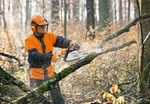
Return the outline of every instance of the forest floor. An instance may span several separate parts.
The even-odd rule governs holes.
[[[137,93],[138,69],[138,48],[137,44],[133,44],[133,45],[127,47],[113,52],[106,53],[97,57],[89,64],[82,67],[59,82],[62,93],[63,96],[66,102],[66,104],[94,104],[95,101],[96,103],[95,104],[105,103],[103,102],[118,104],[119,101],[126,104],[129,104],[137,100],[135,99],[141,96]],[[107,30],[105,31],[104,29],[104,31],[100,33],[96,32],[96,37],[93,41],[89,40],[83,40],[84,36],[78,35],[76,34],[83,34],[81,33],[70,33],[73,35],[68,36],[69,38],[74,39],[75,39],[81,42],[81,51],[83,51],[97,48],[99,44],[106,36],[111,34],[107,34]],[[136,40],[137,42],[137,31],[136,27],[132,27],[134,28],[131,28],[130,32],[122,34],[122,35],[108,42],[103,48],[103,50],[120,45],[131,40]],[[27,65],[26,63],[23,67],[21,67],[17,70],[11,70],[11,68],[6,68],[8,72],[12,73],[13,76],[18,79],[22,81],[27,85],[29,85],[28,78],[26,75],[27,69]],[[64,68],[76,62],[74,60],[73,62],[65,63],[54,64],[57,72],[61,71]],[[119,26],[113,26],[111,32],[113,33],[119,29]],[[27,61],[23,62],[27,63]],[[4,68],[7,66],[3,66]],[[11,66],[14,67],[14,65]]]

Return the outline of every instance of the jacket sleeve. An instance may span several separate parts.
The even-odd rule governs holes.
[[[54,47],[67,48],[68,48],[68,46],[70,45],[70,41],[72,41],[66,38],[61,37],[63,36],[57,36],[56,41],[54,45]]]
[[[34,47],[33,49],[29,49],[28,53],[30,58],[32,58],[36,60],[45,61],[43,62],[47,61],[51,61],[52,53],[53,52],[45,53],[39,53]]]
[[[34,67],[38,67],[42,68],[44,64],[44,67],[48,67],[51,63],[51,58],[53,54],[51,53],[53,52],[45,53],[40,53],[34,48],[30,49],[28,51],[28,61],[30,64],[30,66],[34,68]]]

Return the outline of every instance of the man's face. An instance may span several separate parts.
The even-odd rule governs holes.
[[[47,26],[37,26],[37,30],[36,33],[43,34],[45,34],[47,31]]]

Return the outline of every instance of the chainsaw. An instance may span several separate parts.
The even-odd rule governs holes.
[[[94,52],[98,54],[102,52],[102,49],[99,48],[87,51],[83,51],[81,52],[79,51],[80,47],[79,46],[77,47],[73,48],[75,49],[70,49],[70,47],[66,50],[65,51],[65,55],[63,56],[59,56],[64,60],[62,61],[68,62],[73,61],[79,59],[81,59],[85,57],[91,53]]]

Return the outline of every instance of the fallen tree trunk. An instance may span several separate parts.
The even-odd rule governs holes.
[[[16,98],[17,94],[15,92],[19,92],[19,95],[23,95],[23,94],[28,97],[24,97],[24,99],[22,99],[18,102],[16,103],[18,104],[38,104],[42,102],[42,103],[46,104],[50,104],[43,95],[36,93],[38,92],[32,91],[31,90],[31,89],[21,81],[15,78],[5,71],[0,67],[0,83],[3,83],[0,86],[1,92],[0,90],[1,94],[2,94],[1,96],[2,98],[3,94],[2,93],[4,93],[6,94],[4,95],[8,95],[4,91],[7,90],[8,93],[8,91],[8,89],[11,96],[14,92],[15,94],[14,93],[14,98],[12,98],[12,99]],[[0,104],[2,100],[3,101],[7,103],[13,104],[15,102],[8,101],[7,99],[3,99],[1,98],[0,100]],[[34,96],[31,95],[31,91],[32,92]],[[6,89],[3,91],[2,90],[2,89]],[[27,95],[25,94],[26,92],[27,94]],[[17,89],[19,88],[20,90]],[[29,94],[27,93],[30,92]]]
[[[15,78],[5,71],[0,67],[0,76],[1,84],[4,78],[7,82],[8,83],[12,83],[12,84],[17,86],[25,92],[31,91],[32,90],[21,81]]]
[[[14,101],[14,103],[17,103],[18,104],[23,101],[25,102],[29,102],[27,100],[30,96],[30,98],[34,97],[33,98],[36,96],[38,97],[36,92],[39,92],[37,93],[42,94],[47,91],[55,85],[55,83],[59,82],[59,81],[75,71],[81,67],[90,63],[93,59],[102,54],[118,50],[131,45],[132,44],[137,42],[133,40],[133,41],[128,42],[123,44],[120,46],[111,48],[102,52],[103,53],[95,54],[97,53],[92,53],[87,56],[84,58],[78,61],[74,64],[69,66],[69,67],[63,69],[60,73],[56,74],[47,81],[42,84],[38,87],[34,89],[34,90],[30,92],[26,95],[21,97]]]

